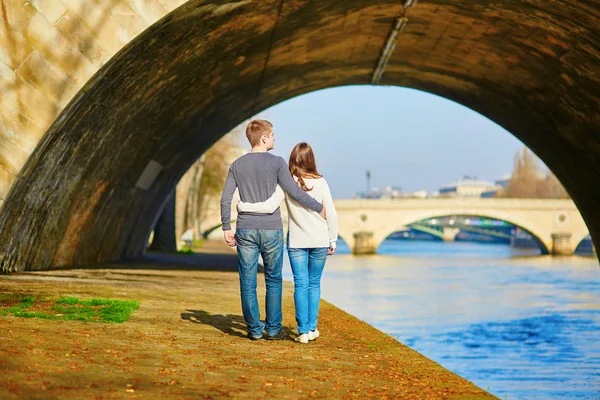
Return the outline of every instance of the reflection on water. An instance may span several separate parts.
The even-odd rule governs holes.
[[[328,260],[322,282],[322,294],[325,299],[385,332],[481,387],[502,398],[517,399],[580,398],[600,399],[600,345],[598,331],[600,324],[600,269],[596,258],[571,257],[565,258],[533,257],[505,246],[461,243],[386,241],[375,256],[352,257],[347,247],[340,246],[338,254]],[[292,280],[289,264],[284,269],[285,278]]]

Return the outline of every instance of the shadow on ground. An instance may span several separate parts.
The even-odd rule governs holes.
[[[231,314],[224,315],[218,314],[211,314],[202,310],[186,310],[186,312],[181,313],[181,319],[195,323],[210,325],[218,329],[224,333],[233,336],[245,338],[247,337],[247,326],[243,317],[243,316]],[[285,326],[281,329],[287,334],[287,340],[293,340],[293,330]]]
[[[186,312],[180,314],[183,320],[189,321],[194,323],[210,325],[231,336],[246,337],[246,333],[241,332],[247,332],[247,328],[243,317],[239,315],[227,314],[228,315],[212,314],[202,310],[186,310]]]
[[[200,271],[237,272],[237,254],[219,254],[197,253],[187,254],[171,253],[149,252],[142,258],[115,262],[107,264],[103,264],[87,267],[76,267],[79,269],[114,269],[143,270]],[[264,272],[262,265],[259,265],[259,272]]]

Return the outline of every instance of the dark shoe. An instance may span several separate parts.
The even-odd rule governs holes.
[[[262,335],[260,336],[255,336],[250,333],[248,333],[247,336],[249,339],[257,341],[255,340],[261,340],[263,339]]]
[[[267,335],[266,339],[269,340],[283,340],[287,338],[287,334],[281,329],[278,334],[272,335]]]

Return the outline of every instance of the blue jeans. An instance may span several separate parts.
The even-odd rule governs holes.
[[[288,248],[288,253],[293,274],[294,280],[294,296],[296,315],[296,319],[298,326],[298,333],[303,334],[315,330],[317,326],[320,300],[320,281],[327,257],[327,248]]]
[[[282,276],[283,254],[283,230],[238,229],[235,234],[238,256],[238,268],[240,280],[240,289],[243,315],[251,335],[257,337],[262,337],[264,328],[269,336],[278,334],[282,327]],[[265,304],[266,312],[265,325],[260,320],[260,312],[256,290],[259,254],[262,255],[265,273],[266,291],[266,300]]]

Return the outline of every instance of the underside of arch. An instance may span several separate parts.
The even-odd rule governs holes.
[[[383,63],[387,41],[399,17],[408,18],[379,83],[420,89],[454,100],[490,118],[517,136],[543,159],[567,188],[585,218],[597,246],[600,239],[600,137],[599,39],[597,32],[600,20],[595,1],[559,1],[542,3],[531,0],[486,2],[433,0],[420,2],[406,11],[398,1],[321,1],[317,2],[241,1],[228,3],[192,0],[156,23],[117,54],[80,91],[48,130],[20,173],[0,212],[0,264],[3,271],[48,269],[54,267],[95,263],[143,255],[149,234],[168,194],[191,164],[222,135],[257,112],[294,96],[329,87],[371,83],[374,71]]]
[[[538,244],[542,254],[549,254],[551,249],[550,233],[546,234],[546,235],[535,228],[529,222],[507,217],[503,215],[487,212],[463,214],[465,213],[458,214],[454,213],[442,213],[436,212],[431,214],[424,218],[422,214],[417,218],[410,219],[407,221],[402,221],[402,224],[385,232],[378,237],[377,247],[379,247],[384,240],[392,234],[401,230],[399,227],[408,226],[425,219],[440,218],[452,215],[456,215],[480,218],[487,218],[506,222],[525,231],[531,235]]]
[[[588,240],[589,240],[590,236],[588,233],[586,236],[580,237],[575,238],[574,245],[574,250],[577,251],[578,247],[579,249],[581,245]],[[591,249],[594,251],[595,251],[595,249]],[[592,245],[593,247],[593,243],[592,241]]]

